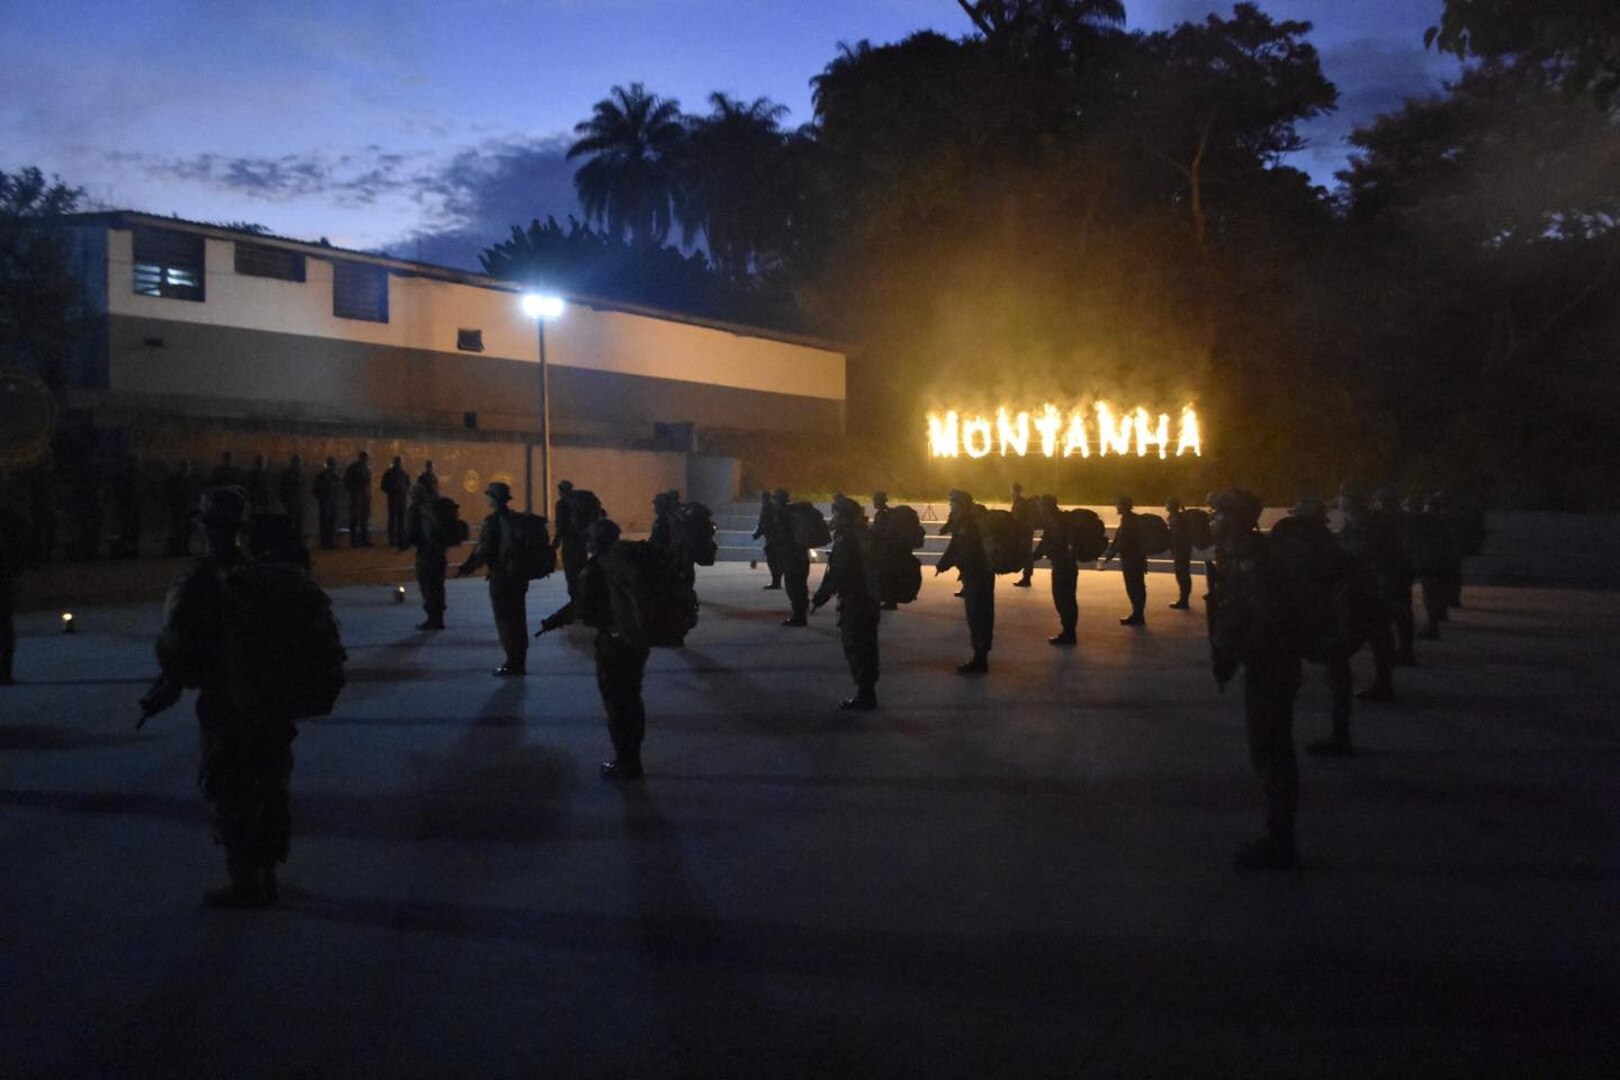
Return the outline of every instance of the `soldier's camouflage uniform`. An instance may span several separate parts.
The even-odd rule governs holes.
[[[200,558],[176,579],[165,602],[164,624],[156,648],[163,675],[175,684],[200,689],[196,707],[200,730],[199,782],[210,805],[215,841],[225,848],[233,883],[253,882],[246,890],[269,888],[272,900],[274,865],[286,861],[290,842],[290,778],[293,766],[291,746],[298,730],[292,721],[251,718],[232,703],[225,661],[225,592],[220,576],[243,559],[238,553]]]

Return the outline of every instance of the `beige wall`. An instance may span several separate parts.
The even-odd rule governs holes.
[[[235,274],[233,240],[205,239],[205,301],[199,302],[146,296],[133,293],[133,232],[110,229],[107,246],[107,299],[109,315],[256,331],[466,357],[536,362],[539,341],[534,323],[520,312],[517,294],[493,283],[487,288],[390,273],[388,323],[338,318],[332,314],[332,263],[314,255],[306,258],[306,281],[300,283]],[[574,304],[547,329],[547,360],[555,366],[843,402],[845,394],[845,357],[839,352],[658,318]],[[456,353],[458,329],[482,330],[483,353]],[[227,363],[228,357],[208,357],[210,363]]]

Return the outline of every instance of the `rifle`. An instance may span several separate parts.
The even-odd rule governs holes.
[[[575,621],[573,605],[571,601],[553,614],[544,618],[540,625],[540,629],[533,635],[537,638]]]
[[[178,702],[183,693],[183,686],[177,682],[172,681],[165,675],[160,674],[139,702],[142,713],[135,726],[139,731],[149,719],[164,711]]]

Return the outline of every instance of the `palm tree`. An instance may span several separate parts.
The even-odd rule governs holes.
[[[682,175],[685,200],[682,212],[683,240],[690,245],[701,232],[716,267],[735,283],[743,282],[765,257],[782,250],[794,194],[786,189],[787,172],[782,152],[786,139],[778,123],[789,109],[762,97],[748,103],[715,92],[710,95],[711,114],[689,120]]]
[[[1123,0],[957,0],[959,5],[982,34],[991,39],[1016,39],[1041,34],[1071,40],[1096,27],[1122,25],[1127,18]]]
[[[676,174],[677,157],[685,134],[678,101],[649,94],[639,81],[626,88],[615,85],[607,98],[595,104],[591,118],[576,125],[575,134],[583,136],[569,148],[566,158],[589,157],[575,172],[575,184],[587,221],[602,221],[607,233],[614,238],[628,237],[633,245],[664,242],[672,226],[680,194]]]

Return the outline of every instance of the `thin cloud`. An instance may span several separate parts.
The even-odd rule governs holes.
[[[565,159],[571,137],[560,136],[494,139],[455,154],[446,164],[419,178],[417,199],[423,208],[426,225],[390,246],[405,257],[477,270],[479,252],[508,236],[512,226],[526,227],[532,220],[555,216],[560,220],[580,212],[572,181],[575,165]]]
[[[110,163],[133,165],[153,177],[183,181],[258,200],[281,202],[312,198],[327,198],[340,207],[368,206],[386,195],[417,189],[421,178],[413,174],[414,155],[386,152],[375,146],[339,156],[315,153],[266,156],[205,153],[179,158],[117,152],[106,155]]]

